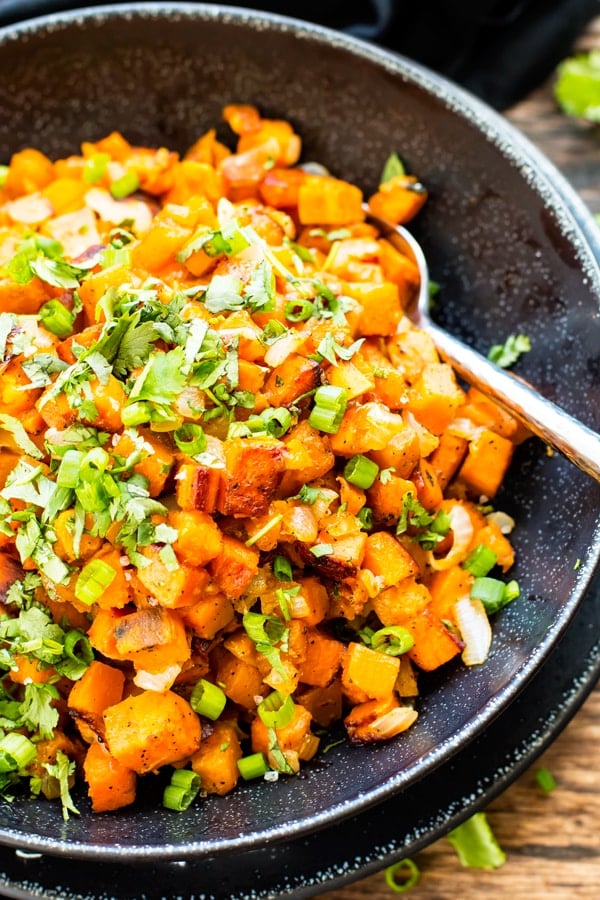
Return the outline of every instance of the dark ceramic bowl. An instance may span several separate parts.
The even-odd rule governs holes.
[[[498,116],[447,82],[405,60],[333,33],[279,18],[220,7],[136,4],[45,18],[0,32],[0,162],[25,145],[38,146],[53,156],[73,153],[82,140],[94,140],[117,128],[134,142],[185,149],[199,134],[219,120],[221,107],[231,101],[256,103],[266,115],[289,118],[304,140],[304,154],[371,191],[389,151],[398,150],[428,187],[432,198],[414,228],[429,258],[433,278],[442,285],[441,321],[483,351],[514,331],[531,335],[533,349],[519,364],[519,372],[552,399],[595,429],[600,429],[600,278],[595,258],[600,252],[594,227],[577,199],[551,165]],[[299,778],[243,786],[227,798],[210,798],[179,816],[160,809],[160,780],[147,778],[135,809],[94,817],[84,796],[76,798],[82,814],[64,824],[57,805],[22,801],[0,807],[0,842],[50,853],[134,862],[208,856],[266,844],[336,823],[417,783],[485,730],[531,678],[569,623],[590,581],[600,553],[598,486],[537,442],[520,448],[497,506],[518,518],[514,537],[519,559],[513,574],[522,585],[522,597],[496,616],[492,656],[483,667],[466,670],[458,664],[423,680],[419,722],[410,732],[383,746],[358,749],[341,744],[307,767]]]

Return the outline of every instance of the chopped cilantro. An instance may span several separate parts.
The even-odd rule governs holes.
[[[74,761],[71,761],[63,751],[58,750],[56,754],[56,759],[55,763],[44,763],[44,767],[49,775],[57,780],[59,788],[62,811],[64,821],[68,821],[70,812],[79,815],[79,811],[74,804],[70,792],[70,782],[71,776],[74,776],[76,766]]]

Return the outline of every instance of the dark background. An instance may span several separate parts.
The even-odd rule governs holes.
[[[498,109],[503,109],[515,102],[542,81],[571,49],[574,40],[593,16],[600,13],[600,0],[409,0],[291,0],[284,2],[235,2],[228,5],[249,7],[293,16],[332,27],[381,44],[420,62],[460,83]],[[32,16],[100,4],[97,0],[14,0],[0,0],[0,25],[10,24]]]

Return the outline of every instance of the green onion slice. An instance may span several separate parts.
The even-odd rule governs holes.
[[[388,626],[380,629],[372,635],[370,641],[372,649],[386,654],[392,656],[399,656],[405,653],[414,646],[414,639],[410,632],[402,626]]]
[[[200,787],[200,777],[194,772],[188,769],[180,769],[174,771],[170,783],[165,789],[163,795],[163,807],[176,811],[183,811],[189,808],[199,791]]]
[[[0,739],[0,772],[13,771],[23,769],[31,763],[37,757],[37,749],[35,744],[24,735],[18,732],[10,732]]]
[[[111,194],[117,200],[125,198],[138,190],[140,183],[137,174],[133,171],[127,171],[124,175],[113,182],[110,187]]]
[[[452,831],[446,836],[456,851],[463,866],[472,868],[493,869],[501,867],[507,858],[498,843],[487,820],[485,813],[477,813]]]
[[[291,564],[287,558],[278,554],[273,561],[273,572],[276,578],[280,580],[292,581],[293,577]]]
[[[264,776],[270,769],[265,754],[258,752],[241,758],[237,762],[237,767],[242,778],[247,781]]]
[[[268,728],[281,728],[286,726],[293,718],[295,711],[295,705],[291,695],[283,695],[278,691],[274,691],[269,695],[258,705],[257,710],[259,716],[264,725]]]
[[[101,180],[106,172],[108,164],[110,161],[110,156],[105,153],[98,153],[87,159],[84,165],[83,172],[83,178],[86,183],[90,184],[94,184]]]
[[[379,466],[373,461],[361,454],[352,457],[346,464],[344,470],[344,476],[348,482],[362,489],[367,489],[372,486],[379,472]]]
[[[44,328],[62,339],[70,335],[73,331],[74,316],[72,312],[65,307],[58,299],[52,299],[43,304],[39,311],[40,320]]]
[[[77,630],[73,629],[66,633],[64,640],[64,651],[65,655],[75,662],[88,666],[94,658],[93,651],[89,640],[86,635]]]
[[[191,457],[203,452],[206,448],[207,444],[205,433],[200,425],[192,423],[185,423],[173,432],[173,438],[179,450]]]
[[[393,865],[389,866],[385,871],[385,882],[392,892],[397,893],[402,893],[407,891],[416,886],[420,878],[420,871],[414,861],[409,858],[406,858]]]
[[[478,577],[486,576],[491,569],[493,568],[497,561],[497,555],[493,550],[482,544],[480,544],[471,551],[463,563],[463,568],[475,576]]]
[[[314,395],[315,403],[308,420],[311,427],[334,435],[339,430],[347,405],[347,391],[343,388],[332,385],[325,385],[318,388]]]
[[[373,527],[374,521],[373,511],[372,508],[365,506],[359,512],[357,516],[362,528],[366,531],[371,531]]]
[[[289,321],[294,322],[302,322],[308,320],[314,313],[314,305],[311,301],[298,299],[300,300],[291,301],[287,303],[284,309],[285,318]]]
[[[112,583],[116,576],[116,572],[112,566],[102,560],[96,559],[90,561],[81,571],[77,579],[75,586],[75,595],[77,599],[86,604],[90,605],[97,601]]]
[[[549,793],[555,789],[557,785],[554,777],[547,767],[541,767],[536,770],[535,776],[538,784],[545,793]]]
[[[225,707],[227,698],[223,690],[218,686],[204,679],[200,679],[193,688],[190,698],[190,704],[192,708],[196,713],[214,721],[219,718]]]

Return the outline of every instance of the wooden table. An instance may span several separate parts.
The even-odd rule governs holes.
[[[600,897],[600,689],[599,685],[566,729],[533,767],[491,804],[487,811],[490,824],[507,855],[507,861],[502,868],[492,872],[462,868],[449,842],[443,838],[413,857],[421,871],[420,883],[406,895],[417,900],[487,900],[491,897],[505,897],[511,900],[580,900]],[[557,110],[552,93],[553,78],[506,113],[509,120],[531,138],[568,178],[594,213],[600,213],[600,128],[566,118]],[[339,890],[322,894],[328,900],[389,900],[393,896],[380,873]],[[557,789],[545,795],[535,781],[535,770],[542,765],[548,767],[557,781]],[[600,48],[600,16],[592,23],[578,43],[578,49]]]

